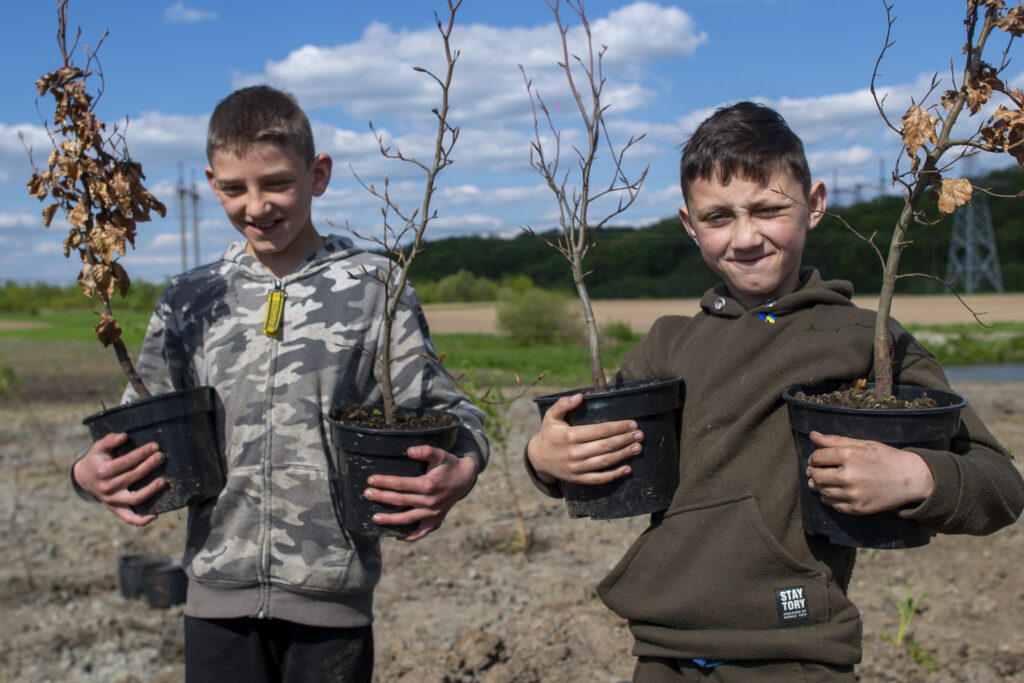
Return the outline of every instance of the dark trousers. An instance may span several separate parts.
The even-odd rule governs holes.
[[[201,619],[185,616],[185,666],[187,683],[228,683],[234,681],[249,683],[308,683],[322,681],[345,683],[367,683],[371,681],[374,657],[372,627],[334,628],[308,626],[280,620],[236,619]]]
[[[767,681],[817,683],[852,682],[856,680],[852,666],[840,667],[812,662],[786,661],[735,661],[704,669],[692,661],[645,657],[639,657],[634,672],[633,683],[762,683]]]

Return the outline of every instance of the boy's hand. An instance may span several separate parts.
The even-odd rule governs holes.
[[[457,501],[466,495],[475,483],[478,472],[476,462],[470,457],[458,457],[441,449],[428,446],[416,446],[408,449],[407,454],[410,458],[426,461],[428,465],[426,474],[416,477],[405,477],[381,475],[371,475],[368,479],[369,488],[364,491],[364,496],[374,502],[397,506],[405,506],[414,508],[400,513],[374,515],[374,523],[386,525],[408,524],[419,522],[418,529],[402,540],[411,541],[418,540],[440,526],[449,511]]]
[[[127,434],[109,434],[96,441],[86,454],[73,464],[72,475],[76,483],[102,503],[113,513],[129,524],[143,526],[153,521],[158,515],[139,515],[131,510],[131,506],[140,504],[166,485],[166,481],[160,476],[140,489],[132,491],[127,488],[142,479],[162,463],[164,458],[156,443],[146,444],[119,457],[114,457],[111,452],[125,441]]]
[[[846,514],[863,515],[892,510],[908,504],[919,503],[931,495],[934,485],[931,470],[922,458],[913,452],[892,447],[873,441],[861,440],[812,432],[809,438],[820,448],[811,454],[807,471],[810,489],[820,493],[823,502]]]
[[[544,417],[540,432],[531,439],[527,447],[527,456],[541,481],[549,485],[557,480],[578,484],[596,485],[606,483],[627,475],[631,470],[627,464],[611,469],[623,460],[640,452],[643,435],[637,428],[636,422],[627,420],[589,425],[570,426],[564,417],[583,402],[582,393],[561,398],[549,408]]]

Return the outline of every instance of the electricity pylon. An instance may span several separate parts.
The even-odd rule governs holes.
[[[958,207],[954,215],[947,267],[946,282],[952,285],[960,283],[963,291],[969,294],[979,290],[986,280],[996,292],[1002,293],[1004,289],[998,259],[997,249],[988,205],[984,195],[978,192],[969,205]]]

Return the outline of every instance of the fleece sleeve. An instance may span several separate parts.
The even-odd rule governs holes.
[[[939,533],[981,535],[991,533],[1014,522],[1024,509],[1024,480],[1013,458],[991,433],[969,404],[963,411],[961,423],[948,451],[918,448],[908,448],[923,458],[931,470],[935,487],[930,497],[917,506],[899,511],[901,516],[914,520]],[[951,390],[943,372],[930,353],[914,343],[903,357],[910,360],[903,367],[899,381],[913,385]]]

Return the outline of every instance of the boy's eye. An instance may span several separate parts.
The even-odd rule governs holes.
[[[241,193],[244,189],[240,186],[232,185],[227,185],[223,186],[220,186],[220,190],[223,194],[231,196],[236,196]]]
[[[767,218],[779,216],[783,211],[783,207],[777,207],[773,206],[771,207],[764,207],[757,210],[756,213],[758,216]]]

